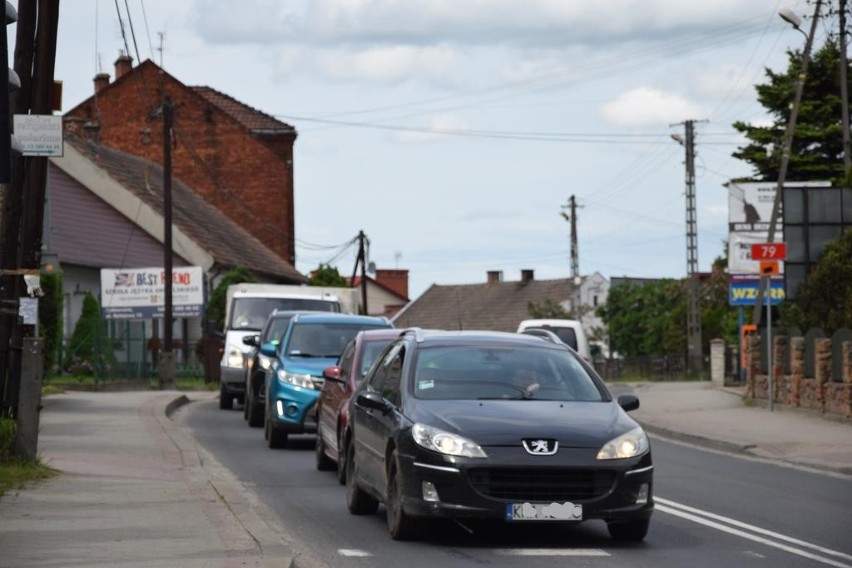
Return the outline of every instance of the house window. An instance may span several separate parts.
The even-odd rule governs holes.
[[[594,296],[593,297],[593,306],[598,306],[598,296],[596,295]]]

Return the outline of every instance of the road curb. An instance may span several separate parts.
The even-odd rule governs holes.
[[[201,458],[199,464],[208,483],[235,521],[255,543],[260,551],[257,568],[291,568],[295,566],[295,560],[289,547],[283,540],[284,531],[275,525],[274,516],[265,511],[263,504],[257,500],[256,496],[234,477],[228,469],[218,463],[213,456],[195,442],[195,450]],[[177,430],[181,427],[174,423],[173,414],[179,409],[194,402],[183,393],[165,405],[164,414]],[[167,428],[167,434],[172,438],[172,433]],[[185,440],[174,442],[179,446]],[[187,432],[181,432],[178,437],[182,437]]]

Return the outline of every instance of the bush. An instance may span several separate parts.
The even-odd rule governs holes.
[[[14,442],[16,431],[16,423],[13,419],[7,418],[0,418],[0,462],[9,460],[12,456],[12,446]]]

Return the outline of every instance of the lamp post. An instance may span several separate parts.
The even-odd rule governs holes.
[[[800,107],[804,84],[807,74],[811,49],[819,17],[821,6],[821,0],[816,0],[814,12],[809,33],[805,34],[800,27],[801,20],[790,9],[781,9],[778,15],[806,36],[806,43],[802,54],[800,70],[797,76],[794,97],[786,129],[776,190],[774,198],[767,239],[768,244],[774,242],[777,220],[781,209],[783,197],[782,193],[787,173],[798,112]],[[762,304],[770,276],[761,274],[753,315],[753,323],[759,325],[761,320]]]

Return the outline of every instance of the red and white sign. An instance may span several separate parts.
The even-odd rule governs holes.
[[[767,260],[786,260],[787,254],[786,243],[780,242],[776,243],[764,243],[752,244],[751,248],[752,260],[758,261]]]

